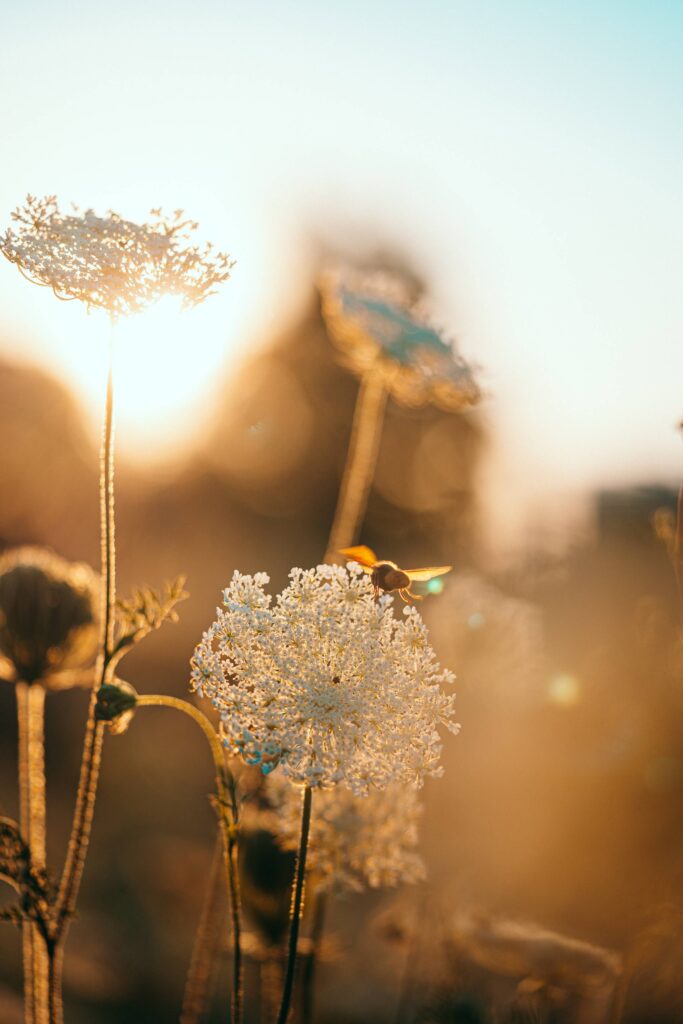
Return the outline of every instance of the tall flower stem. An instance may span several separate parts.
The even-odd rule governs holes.
[[[30,850],[32,867],[42,870],[46,865],[46,809],[45,786],[44,723],[45,690],[38,682],[34,685],[19,681],[16,685],[19,754],[20,830]],[[25,1024],[45,1024],[48,1020],[48,959],[44,942],[36,923],[24,922],[22,929],[22,942],[24,973]]]
[[[223,838],[219,829],[217,835],[200,918],[197,928],[184,991],[180,1020],[180,1024],[198,1024],[203,1018],[208,1008],[214,966],[220,949],[224,909],[221,897],[223,881]]]
[[[243,1000],[243,977],[241,946],[241,904],[237,858],[238,809],[234,781],[226,766],[223,747],[213,726],[205,715],[193,705],[179,698],[163,695],[140,695],[137,700],[137,707],[165,707],[179,710],[194,720],[201,728],[209,743],[215,767],[219,824],[223,840],[223,861],[227,886],[230,894],[233,948],[233,971],[231,1024],[241,1024]],[[227,819],[229,810],[233,820]]]
[[[73,823],[55,911],[53,942],[51,946],[54,962],[51,968],[54,1014],[51,1019],[56,1024],[61,1024],[61,967],[64,945],[70,920],[74,914],[90,838],[102,755],[104,723],[94,720],[98,689],[109,680],[114,641],[115,570],[114,440],[112,344],[110,339],[100,470],[100,510],[102,589],[102,612],[100,646],[93,690],[90,701]]]
[[[361,380],[355,408],[348,451],[325,561],[331,560],[340,549],[353,544],[364,515],[377,459],[387,397],[387,392],[378,375],[369,370]]]
[[[303,900],[306,859],[311,816],[312,792],[311,787],[305,786],[303,794],[301,828],[292,894],[287,962],[281,1006],[277,1020],[277,1024],[286,1024],[290,1008],[294,981],[300,920],[303,906]]]

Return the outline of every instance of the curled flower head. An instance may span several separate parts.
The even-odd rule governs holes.
[[[312,816],[307,863],[317,889],[339,893],[347,891],[362,891],[366,885],[376,888],[420,881],[425,877],[424,863],[417,852],[418,825],[421,809],[416,788],[392,782],[385,790],[373,790],[366,796],[356,796],[343,785],[316,795],[315,808]],[[274,829],[281,846],[287,850],[296,850],[299,840],[301,808],[300,792],[276,772],[267,782],[266,795],[275,812]]]
[[[352,563],[346,568],[322,564],[310,570],[292,569],[288,587],[273,602],[264,589],[269,576],[235,574],[223,594],[223,606],[196,649],[192,662],[192,687],[211,699],[220,714],[226,745],[266,773],[279,766],[292,783],[327,789],[343,781],[355,795],[398,781],[420,785],[425,775],[438,775],[441,750],[440,724],[455,732],[454,699],[440,688],[454,677],[438,665],[423,623],[415,608],[406,608],[402,620],[394,618],[392,597],[385,595],[375,602],[371,581]]]
[[[198,224],[184,218],[180,209],[168,218],[159,209],[151,211],[149,222],[136,224],[111,211],[102,218],[89,209],[82,212],[75,206],[72,213],[61,213],[55,196],[39,198],[29,195],[24,206],[16,209],[12,215],[15,226],[0,236],[0,251],[33,283],[50,287],[59,299],[79,299],[89,308],[105,309],[112,319],[143,310],[165,294],[181,296],[184,307],[202,303],[229,276],[233,263],[226,254],[190,244],[190,239]]]
[[[402,280],[391,275],[330,272],[322,276],[320,283],[323,316],[333,341],[341,352],[344,363],[360,377],[369,372],[377,374],[395,399],[409,407],[432,403],[448,411],[475,405],[482,397],[471,367],[429,322]]]
[[[93,658],[97,644],[97,622],[98,578],[86,564],[68,562],[46,549],[30,547],[9,550],[0,559],[0,654],[10,666],[14,679],[29,683],[40,683],[51,689],[71,684],[69,671],[83,667]]]

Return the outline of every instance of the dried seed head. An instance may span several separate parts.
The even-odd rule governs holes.
[[[8,663],[14,679],[29,683],[40,683],[48,688],[60,688],[66,682],[64,673],[85,666],[94,656],[97,645],[98,578],[88,565],[68,562],[45,548],[24,547],[7,551],[0,559],[0,653]]]

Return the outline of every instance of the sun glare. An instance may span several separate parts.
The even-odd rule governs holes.
[[[143,313],[120,320],[113,329],[114,369],[116,380],[116,429],[120,449],[126,458],[144,462],[170,459],[192,447],[205,422],[204,411],[217,377],[225,365],[230,343],[224,302],[215,296],[199,308],[182,311],[178,299],[167,296]],[[68,316],[69,344],[61,347],[62,362],[69,362],[68,372],[93,421],[98,422],[101,413],[106,367],[107,340],[110,329],[105,317],[83,316],[82,309],[61,309]]]

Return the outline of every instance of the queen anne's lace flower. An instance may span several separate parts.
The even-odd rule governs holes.
[[[229,275],[233,263],[225,253],[213,252],[210,244],[202,248],[188,244],[197,224],[184,218],[180,209],[168,218],[159,210],[152,210],[150,222],[136,224],[111,211],[104,217],[97,216],[91,209],[64,214],[60,211],[55,196],[37,198],[29,195],[24,206],[15,210],[11,216],[16,226],[0,236],[0,250],[32,282],[51,288],[60,299],[79,299],[89,308],[103,308],[115,319],[122,315],[140,311],[168,293],[180,296],[185,306],[194,306],[205,300]]]
[[[454,698],[443,693],[441,684],[453,682],[452,674],[438,665],[423,623],[415,608],[405,608],[403,620],[393,618],[393,600],[388,594],[375,601],[371,581],[352,563],[348,569],[323,564],[311,570],[292,569],[289,584],[273,605],[264,590],[268,575],[235,575],[223,594],[223,608],[195,651],[192,663],[192,685],[197,692],[210,698],[220,713],[226,744],[267,773],[279,764],[292,783],[325,789],[343,781],[356,795],[398,781],[421,785],[425,774],[438,775],[441,743],[437,727],[442,724],[455,733]]]
[[[323,313],[327,327],[347,366],[360,377],[370,372],[378,376],[394,398],[406,405],[417,406],[429,403],[451,410],[472,406],[480,400],[481,392],[471,367],[447,340],[432,326],[402,279],[397,276],[379,273],[369,274],[328,272],[320,280]]]
[[[392,783],[384,790],[373,790],[366,796],[356,796],[343,785],[317,794],[311,824],[307,862],[316,889],[337,892],[360,891],[367,885],[377,888],[421,881],[425,875],[424,863],[417,852],[418,824],[421,808],[415,787]],[[274,829],[283,849],[296,850],[299,840],[301,809],[300,791],[276,772],[268,779],[266,794],[274,812]]]

